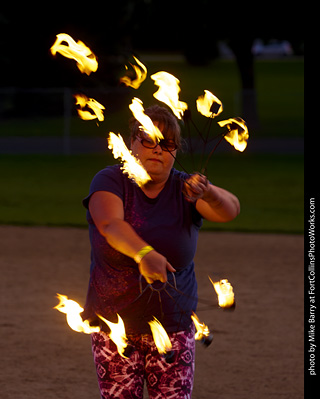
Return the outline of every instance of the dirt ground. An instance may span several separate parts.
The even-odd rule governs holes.
[[[214,335],[213,343],[207,349],[197,342],[195,385],[193,399],[287,399],[303,399],[303,235],[281,235],[202,232],[200,236],[196,260],[200,299],[216,301],[216,297],[208,277],[215,279],[228,278],[234,288],[237,306],[234,312],[227,311],[199,304],[198,317],[208,325]],[[99,399],[99,394],[91,353],[90,336],[74,332],[66,325],[65,316],[52,308],[58,303],[56,293],[64,294],[84,305],[89,271],[89,246],[87,230],[71,228],[20,227],[0,226],[1,310],[0,326],[1,330],[0,350],[2,363],[0,375],[1,397],[9,399]]]

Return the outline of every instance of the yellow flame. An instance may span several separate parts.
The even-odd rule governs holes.
[[[160,354],[164,354],[168,352],[172,349],[172,345],[168,335],[164,328],[158,320],[154,317],[154,319],[148,322],[150,326],[155,344]]]
[[[239,117],[235,118],[231,118],[217,123],[222,127],[227,126],[229,132],[224,137],[230,144],[234,146],[235,149],[242,152],[246,149],[249,136],[248,130],[245,122],[242,118]]]
[[[89,98],[82,94],[76,94],[74,96],[76,100],[76,105],[79,105],[80,109],[77,110],[79,117],[84,120],[92,120],[97,118],[100,122],[104,120],[103,110],[106,108],[98,102],[92,98]],[[93,113],[90,112],[90,111],[83,109],[87,107],[93,111]]]
[[[122,357],[127,358],[123,354],[124,351],[128,344],[128,343],[126,335],[124,323],[121,317],[118,314],[118,321],[117,323],[113,323],[109,321],[100,315],[98,315],[100,319],[106,323],[110,329],[110,331],[109,335],[111,339],[115,344],[117,347],[118,352]]]
[[[67,34],[63,33],[56,35],[56,40],[50,50],[53,56],[58,52],[65,57],[76,60],[78,68],[83,73],[89,74],[96,71],[98,67],[98,63],[96,57],[93,53],[89,47],[87,47],[82,41],[75,42],[73,38]],[[66,44],[62,43],[66,42]]]
[[[223,279],[218,282],[213,282],[211,278],[209,277],[210,280],[218,296],[218,302],[220,307],[224,308],[228,308],[234,305],[234,295],[233,288],[227,279]]]
[[[208,90],[204,90],[204,94],[203,96],[199,96],[196,102],[198,112],[207,117],[212,117],[212,118],[220,114],[223,110],[223,106],[220,100]]]
[[[112,150],[113,155],[115,159],[121,158],[123,163],[122,170],[128,174],[129,178],[134,180],[139,187],[140,187],[147,183],[151,179],[139,160],[135,157],[132,154],[125,144],[120,134],[117,135],[110,131],[108,141],[108,148]]]
[[[150,136],[152,140],[156,142],[163,138],[163,136],[161,132],[158,128],[158,127],[154,125],[150,117],[144,113],[144,111],[143,102],[138,98],[133,98],[132,102],[129,106],[129,108],[133,114],[136,120],[137,119],[141,124],[140,129],[142,130]]]
[[[134,89],[138,89],[143,81],[146,79],[147,73],[147,69],[144,64],[135,57],[133,56],[134,59],[138,65],[139,66],[134,65],[130,63],[130,64],[133,68],[136,75],[136,78],[132,80],[129,76],[125,76],[121,78],[120,77],[120,82],[124,83],[127,86],[133,87]],[[127,66],[126,69],[128,69]]]
[[[76,301],[68,299],[66,295],[57,294],[58,299],[60,301],[58,305],[53,308],[61,312],[66,314],[66,319],[69,326],[73,331],[89,334],[100,331],[100,327],[90,327],[88,320],[83,321],[80,314],[84,310]]]
[[[188,106],[185,102],[179,101],[179,95],[180,89],[179,85],[180,81],[172,75],[166,72],[162,71],[152,75],[151,78],[155,81],[155,85],[159,86],[158,90],[153,96],[158,100],[165,103],[170,107],[177,118],[181,119],[184,113]]]
[[[197,340],[201,340],[204,336],[205,337],[209,336],[210,332],[208,327],[203,323],[200,322],[196,314],[193,312],[192,316],[191,314],[191,319],[192,319],[195,325],[196,329],[195,339]]]

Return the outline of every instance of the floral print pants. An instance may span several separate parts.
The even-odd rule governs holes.
[[[111,399],[115,398],[128,399],[139,399],[143,398],[143,388],[145,379],[150,399],[189,399],[191,396],[193,385],[195,350],[194,327],[189,331],[182,331],[168,334],[172,344],[172,349],[174,353],[171,364],[167,362],[162,355],[159,354],[154,342],[151,334],[137,335],[132,335],[128,336],[129,341],[135,348],[133,352],[129,358],[124,358],[118,354],[115,344],[110,339],[108,334],[101,332],[92,334],[92,348],[98,379],[101,396],[102,399]]]

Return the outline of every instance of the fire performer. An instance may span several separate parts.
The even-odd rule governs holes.
[[[176,118],[167,109],[156,105],[146,109],[146,113],[160,130],[164,138],[157,142],[152,141],[148,135],[141,130],[139,121],[133,119],[131,130],[131,150],[140,161],[152,179],[140,188],[122,172],[120,165],[109,166],[97,173],[91,184],[89,195],[82,201],[87,209],[91,247],[91,260],[90,279],[85,309],[82,316],[93,324],[98,321],[97,314],[116,322],[118,313],[124,321],[128,340],[135,349],[129,358],[120,356],[106,330],[92,334],[92,347],[102,398],[142,398],[145,377],[150,398],[191,397],[194,371],[195,331],[191,315],[196,309],[197,286],[194,270],[194,259],[199,231],[203,218],[215,222],[228,222],[239,214],[239,201],[233,194],[208,182],[207,178],[199,174],[188,175],[173,168],[176,153],[181,147],[180,128]],[[157,318],[168,332],[175,358],[169,363],[159,354],[154,344],[148,323],[153,317]],[[173,280],[174,274],[177,290],[167,287],[165,291],[160,288]]]

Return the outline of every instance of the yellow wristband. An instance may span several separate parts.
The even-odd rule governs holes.
[[[141,261],[143,257],[153,250],[154,250],[154,248],[148,245],[138,251],[134,257],[135,262],[139,264]]]

